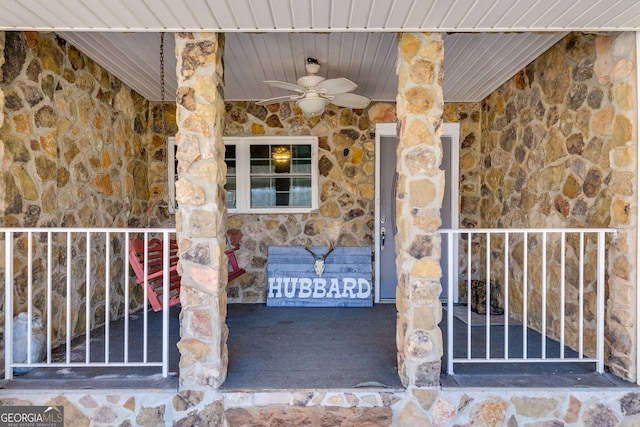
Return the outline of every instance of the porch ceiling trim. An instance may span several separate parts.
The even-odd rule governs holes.
[[[107,31],[184,31],[265,32],[312,32],[433,31],[446,32],[455,31],[476,32],[602,30],[613,31],[632,31],[640,28],[640,3],[636,0],[580,0],[568,1],[546,0],[436,0],[429,2],[418,0],[244,0],[13,0],[1,2],[0,29],[14,30]]]

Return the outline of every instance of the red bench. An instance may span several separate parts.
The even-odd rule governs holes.
[[[148,240],[148,267],[147,280],[145,286],[144,241],[140,239],[135,238],[130,240],[128,260],[136,276],[137,283],[147,287],[147,297],[153,310],[158,311],[162,309],[163,291],[163,268],[164,256],[163,241],[156,238]],[[178,247],[176,241],[172,239],[169,243],[169,307],[180,303],[180,276],[177,271],[178,253]],[[244,274],[246,270],[238,266],[235,253],[239,248],[235,247],[225,251],[229,261],[228,282]]]

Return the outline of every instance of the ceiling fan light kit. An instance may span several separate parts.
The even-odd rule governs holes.
[[[369,105],[370,99],[361,95],[349,93],[358,87],[355,83],[343,77],[328,79],[317,74],[320,68],[318,61],[312,58],[307,58],[306,69],[308,74],[297,79],[296,83],[276,81],[264,81],[269,85],[280,88],[295,91],[297,94],[268,99],[257,102],[257,105],[266,105],[283,101],[295,101],[305,116],[317,116],[322,114],[326,106],[330,103],[340,107],[363,109]]]
[[[308,98],[303,98],[297,101],[296,104],[302,111],[304,115],[313,117],[322,114],[328,102],[326,99],[318,97],[306,97]]]

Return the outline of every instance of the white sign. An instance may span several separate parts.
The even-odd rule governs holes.
[[[300,299],[313,298],[336,298],[364,299],[371,298],[372,285],[367,279],[361,278],[333,278],[329,279],[319,278],[299,278],[277,277],[275,278],[269,278],[269,298],[296,298]]]

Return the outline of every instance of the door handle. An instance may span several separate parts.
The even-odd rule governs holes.
[[[386,235],[386,227],[381,227],[381,248],[380,246],[381,251],[384,250]]]

